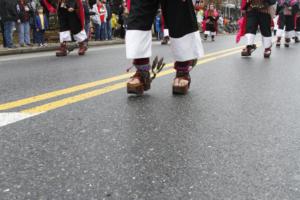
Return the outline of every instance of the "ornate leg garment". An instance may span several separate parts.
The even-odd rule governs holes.
[[[300,12],[299,10],[295,17],[295,22],[296,20],[295,24],[296,22],[295,27],[295,42],[298,43],[300,42]]]
[[[279,14],[278,23],[278,29],[276,33],[277,39],[276,43],[276,47],[280,47],[281,45],[281,40],[283,36],[284,38],[284,30],[285,22],[285,18],[283,14]],[[278,7],[277,9],[279,9]]]
[[[82,2],[81,0],[59,0],[58,3],[58,14],[60,29],[60,35],[59,33],[61,46],[60,48],[55,55],[60,56],[66,56],[67,54],[66,52],[68,48],[67,49],[66,43],[72,41],[72,36],[73,34],[73,38],[79,45],[79,49],[78,54],[80,55],[84,55],[87,48],[85,42],[87,40],[87,36],[85,31],[84,28],[84,11],[83,7]]]
[[[177,62],[175,63],[176,75],[176,76],[173,81],[173,94],[187,94],[189,88],[191,83],[191,78],[189,73],[191,69],[195,64],[196,60],[195,61]]]
[[[255,41],[255,37],[259,26],[262,36],[262,42],[265,49],[264,54],[264,58],[269,58],[271,54],[272,40],[272,34],[271,27],[272,21],[269,9],[272,5],[276,3],[276,1],[268,0],[243,0],[242,3],[242,9],[246,14],[247,23],[246,24],[246,32],[247,44],[246,48],[243,49],[241,55],[244,56],[251,56],[251,55],[256,48]]]
[[[128,93],[140,94],[142,89],[144,91],[150,88],[148,72],[150,71],[149,59],[152,55],[151,46],[152,41],[151,30],[152,23],[160,2],[162,9],[166,26],[169,28],[169,33],[172,52],[174,57],[177,62],[184,62],[196,59],[202,57],[204,53],[199,33],[192,0],[131,0],[131,6],[128,21],[128,29],[126,35],[126,54],[128,59],[133,59],[133,65],[136,67],[137,73],[128,81],[127,88]],[[131,89],[133,88],[139,88],[137,89]]]

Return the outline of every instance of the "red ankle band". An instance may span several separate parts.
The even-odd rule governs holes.
[[[148,58],[142,58],[138,59],[134,59],[133,61],[133,65],[148,65],[150,63],[150,59]]]

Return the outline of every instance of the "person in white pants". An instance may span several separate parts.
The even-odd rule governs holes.
[[[171,43],[171,47],[175,61],[174,67],[177,73],[173,83],[173,94],[186,94],[189,88],[191,81],[190,74],[189,74],[191,67],[195,65],[195,60],[202,57],[204,53],[198,28],[192,0],[131,0],[130,13],[127,21],[126,44],[126,52],[127,58],[133,60],[133,65],[136,69],[136,73],[131,77],[127,83],[127,92],[131,94],[143,94],[143,92],[149,90],[151,82],[150,71],[150,64],[152,37],[151,29],[154,18],[160,3],[165,23],[169,30],[170,39]],[[161,63],[157,65],[163,65]]]

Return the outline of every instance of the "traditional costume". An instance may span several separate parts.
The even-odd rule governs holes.
[[[300,0],[298,0],[296,4],[295,5],[295,11],[296,9],[295,16],[295,42],[298,43],[300,42]]]
[[[79,44],[79,48],[78,55],[84,55],[87,49],[86,44],[87,37],[86,33],[84,29],[85,18],[83,5],[81,0],[58,0],[56,5],[53,7],[53,1],[43,0],[45,5],[49,6],[50,11],[54,9],[57,11],[59,22],[60,27],[60,31],[59,36],[61,45],[59,49],[56,53],[56,56],[66,56],[68,52],[67,43],[68,42],[72,41],[72,37]]]
[[[241,22],[241,30],[245,30],[245,34],[247,41],[247,46],[242,51],[241,56],[251,56],[252,52],[256,49],[255,37],[259,26],[262,36],[262,40],[264,48],[265,48],[264,55],[265,58],[269,58],[271,54],[272,40],[272,33],[271,28],[272,24],[271,11],[272,7],[276,2],[276,0],[242,0],[242,4],[241,9],[244,16]]]
[[[217,33],[218,28],[218,24],[219,14],[215,8],[214,5],[210,4],[208,10],[206,10],[204,14],[204,18],[202,24],[203,25],[202,29],[204,32],[204,40],[208,40],[207,39],[210,35],[213,42]]]
[[[165,21],[163,16],[163,14],[161,19],[162,21],[163,38],[161,42],[162,45],[167,45],[170,39],[169,36],[169,30],[166,26]]]
[[[280,47],[281,43],[281,39],[284,35],[285,39],[285,47],[289,47],[291,40],[295,35],[295,13],[297,0],[278,0],[277,5],[276,13],[279,17],[278,24],[277,36],[276,47]]]
[[[176,62],[175,62],[174,66],[177,72],[173,84],[173,94],[186,94],[189,88],[191,80],[189,73],[191,67],[195,65],[195,60],[203,56],[203,49],[197,23],[192,0],[131,0],[131,4],[130,13],[128,19],[128,26],[126,34],[126,53],[128,59],[133,59],[133,65],[137,70],[134,76],[127,83],[127,93],[141,94],[145,91],[150,89],[151,80],[150,75],[150,58],[152,54],[151,50],[152,38],[152,34],[151,29],[153,21],[159,5],[160,3],[164,17],[165,23],[169,29],[171,48]],[[154,66],[157,64],[158,69],[161,69],[162,62],[154,62]]]

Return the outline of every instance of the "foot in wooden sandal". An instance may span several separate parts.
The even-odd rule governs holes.
[[[127,93],[130,94],[142,95],[143,93],[151,88],[151,84],[150,73],[149,71],[141,71],[139,70],[128,80],[127,85]]]
[[[271,46],[270,48],[266,48],[264,52],[264,58],[270,58],[271,52]]]
[[[180,94],[184,95],[187,94],[188,91],[190,86],[191,80],[189,73],[190,69],[194,65],[194,61],[187,61],[185,62],[177,62],[175,63],[176,75],[175,79],[173,81],[173,94]]]
[[[178,76],[177,74],[173,82],[173,94],[179,94],[183,95],[187,94],[190,86],[191,80],[190,75],[188,74],[183,75],[185,76]]]
[[[288,48],[289,48],[291,40],[290,38],[286,38],[285,41],[285,47]]]
[[[276,43],[276,47],[280,47],[281,45],[281,37],[278,37]]]
[[[251,45],[247,45],[246,48],[243,49],[241,53],[241,56],[245,56],[246,57],[251,56],[251,55],[256,49],[257,48],[255,44]]]

